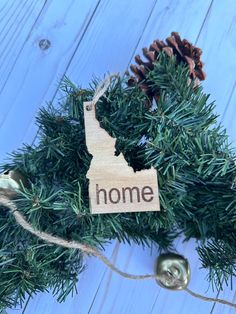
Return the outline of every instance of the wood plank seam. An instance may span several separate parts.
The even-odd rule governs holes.
[[[48,2],[48,0],[45,0],[43,5],[35,21],[31,27],[29,33],[22,46],[18,53],[14,62],[7,76],[4,84],[3,85],[2,89],[0,90],[0,94],[1,94],[6,85],[11,74],[13,69],[14,69],[15,65],[17,62],[25,46],[25,45],[30,37],[30,36],[35,25],[39,19],[45,9],[46,5]]]
[[[158,0],[155,0],[155,1],[151,10],[150,9],[150,13],[146,22],[143,28],[143,30],[139,38],[135,47],[134,48],[133,54],[132,55],[129,61],[128,60],[127,69],[133,60],[136,53],[138,47],[140,43],[143,36],[144,32],[146,29],[148,25],[148,23],[150,20],[150,19],[152,16],[154,9],[158,3]]]
[[[197,36],[194,44],[197,45],[199,38],[204,27],[210,13],[211,12],[214,0],[212,0],[206,13],[205,17],[201,26],[199,32]]]
[[[8,3],[7,4],[6,0],[3,6],[0,10],[0,15],[2,12],[3,11],[4,11]]]
[[[66,72],[67,72],[76,53],[79,48],[82,41],[90,25],[91,24],[98,9],[102,0],[98,0],[97,4],[87,23],[87,24],[84,29],[79,41],[78,42],[73,53],[70,58],[65,69],[63,74],[58,83],[58,87],[57,88],[52,96],[51,102],[53,103],[58,92],[60,88],[61,83],[65,76]]]
[[[55,100],[56,96],[60,89],[61,83],[72,61],[74,56],[79,48],[80,45],[95,15],[101,2],[101,0],[98,0],[97,4],[92,13],[86,26],[85,27],[81,37],[75,48],[75,49],[65,69],[63,74],[60,79],[59,79],[57,88],[55,90],[54,94],[53,94],[50,102],[53,103]],[[34,144],[40,131],[38,129],[32,141],[32,145]],[[49,0],[45,0],[46,3]]]
[[[106,276],[107,272],[111,271],[106,267],[105,267],[102,275],[97,288],[93,298],[91,301],[91,302],[90,306],[88,310],[88,314],[90,314],[93,306],[95,302],[97,296],[103,281]],[[112,252],[110,259],[114,264],[117,258],[119,248],[120,244],[118,241],[116,241],[115,246]]]
[[[222,117],[220,122],[221,122],[225,119],[226,113],[230,105],[230,103],[233,97],[235,89],[236,89],[236,81],[235,81],[232,89],[230,93],[227,101],[225,107]]]

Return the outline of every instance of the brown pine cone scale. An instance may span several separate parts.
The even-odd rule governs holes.
[[[146,77],[148,72],[154,69],[154,64],[157,60],[159,55],[162,51],[166,53],[169,57],[175,56],[178,63],[186,63],[189,68],[190,79],[194,81],[196,86],[200,80],[204,80],[206,76],[203,70],[203,63],[201,60],[202,50],[199,48],[191,44],[188,40],[184,39],[182,40],[177,32],[172,32],[170,37],[166,38],[166,42],[160,40],[156,40],[151,44],[149,48],[143,48],[143,54],[147,61],[143,61],[139,55],[135,56],[136,65],[131,65],[130,68],[134,75],[129,81],[129,84],[132,85],[138,83],[143,91],[149,96],[153,96],[148,85],[145,82]]]

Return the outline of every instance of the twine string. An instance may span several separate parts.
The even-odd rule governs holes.
[[[118,79],[119,75],[117,74],[110,74],[112,75],[108,75],[104,80],[99,83],[95,91],[92,101],[86,107],[87,110],[92,110],[93,108],[101,97],[102,97],[109,87],[113,79]]]
[[[72,249],[77,249],[89,255],[91,254],[99,259],[108,267],[114,272],[125,278],[129,279],[138,280],[155,279],[161,281],[167,281],[175,286],[177,284],[182,284],[182,281],[175,277],[175,275],[169,272],[164,273],[161,276],[154,274],[136,275],[125,272],[121,270],[116,266],[106,257],[99,251],[91,246],[77,241],[69,241],[60,237],[54,236],[48,233],[38,230],[29,223],[21,212],[19,212],[14,202],[3,196],[0,196],[0,206],[2,205],[3,207],[8,208],[13,215],[16,221],[21,227],[40,239],[47,243],[57,245],[65,248]],[[202,295],[196,293],[192,291],[186,287],[182,289],[194,297],[195,297],[204,301],[221,303],[232,307],[236,308],[236,304],[230,302],[222,299],[206,297]]]

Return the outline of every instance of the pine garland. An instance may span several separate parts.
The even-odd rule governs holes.
[[[61,87],[66,96],[63,102],[55,107],[51,105],[40,110],[37,119],[39,133],[35,146],[26,145],[12,154],[8,163],[2,165],[1,170],[18,169],[30,180],[30,185],[24,188],[15,202],[18,208],[36,228],[69,240],[76,240],[103,249],[105,244],[111,239],[148,245],[155,243],[161,249],[170,249],[174,238],[183,233],[186,239],[194,238],[198,240],[198,251],[203,267],[209,268],[209,279],[220,289],[223,280],[228,280],[235,275],[235,266],[236,238],[234,234],[236,213],[235,208],[235,154],[228,142],[228,138],[223,128],[217,122],[214,104],[208,102],[208,95],[204,94],[201,86],[194,86],[194,82],[189,82],[189,69],[183,64],[178,64],[175,58],[160,53],[154,67],[147,75],[145,81],[153,91],[158,90],[159,97],[147,106],[147,101],[152,102],[138,85],[131,86],[127,84],[129,77],[120,78],[117,84],[112,85],[97,105],[97,117],[102,127],[116,139],[116,155],[122,153],[130,166],[136,171],[154,166],[157,170],[160,192],[161,212],[91,215],[89,210],[87,173],[92,158],[86,148],[83,117],[83,102],[92,99],[97,82],[92,82],[91,88],[85,89],[77,88],[66,78]],[[82,253],[46,244],[31,235],[18,226],[5,208],[0,208],[0,308],[15,306],[39,291],[53,290],[59,301],[65,300],[66,296],[75,291],[79,275],[85,268]]]

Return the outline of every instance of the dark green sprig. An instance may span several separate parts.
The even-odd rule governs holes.
[[[55,108],[50,104],[40,110],[36,121],[40,130],[35,146],[26,145],[12,154],[8,163],[1,166],[2,170],[11,169],[19,169],[29,180],[29,186],[24,188],[16,201],[17,206],[32,224],[39,229],[69,240],[73,239],[103,249],[105,244],[112,239],[146,245],[156,245],[161,249],[171,248],[173,239],[182,232],[186,239],[197,238],[200,244],[198,250],[203,266],[209,268],[209,280],[221,289],[223,280],[229,281],[235,274],[235,263],[236,241],[234,234],[236,224],[235,195],[235,154],[228,142],[228,138],[221,126],[217,124],[213,103],[208,103],[208,95],[204,94],[202,88],[189,81],[188,69],[182,65],[177,65],[175,60],[161,53],[153,70],[148,73],[147,82],[159,96],[149,106],[145,105],[151,102],[138,86],[128,87],[126,83],[126,77],[113,84],[97,104],[97,117],[102,127],[112,136],[116,138],[115,154],[123,154],[129,165],[136,171],[152,167],[157,169],[160,192],[161,212],[91,215],[89,209],[87,172],[89,168],[92,156],[88,153],[85,141],[83,113],[83,102],[91,100],[98,81],[91,82],[91,88],[85,89],[78,88],[66,78],[62,85],[64,97],[59,107]],[[23,230],[5,208],[0,209],[0,307],[14,307],[39,291],[47,291],[51,289],[60,302],[70,293],[76,292],[76,284],[79,274],[84,270],[83,255],[79,252],[46,244]]]

